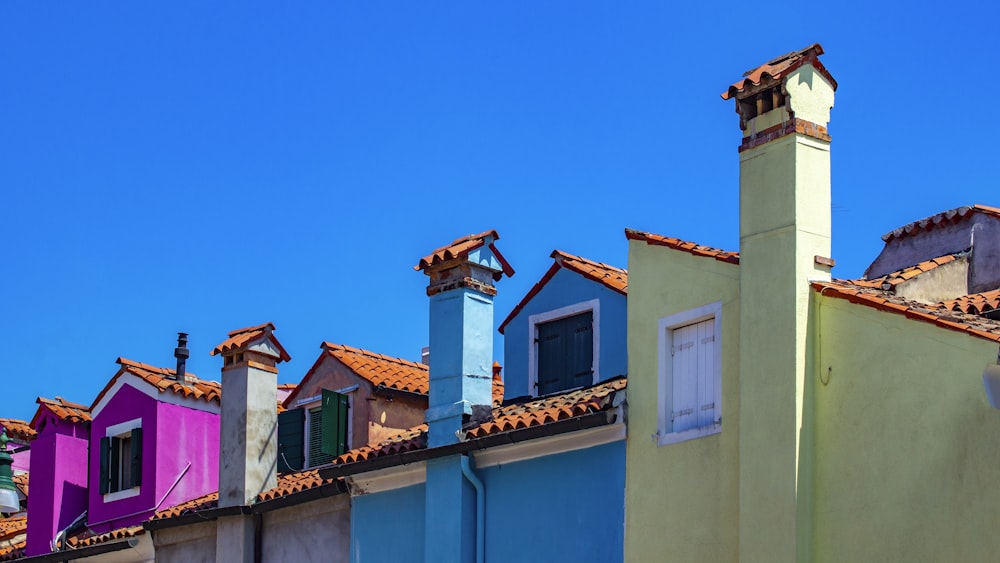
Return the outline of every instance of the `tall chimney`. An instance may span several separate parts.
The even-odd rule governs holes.
[[[427,294],[430,298],[430,386],[429,407],[424,415],[428,425],[428,448],[460,442],[463,422],[488,419],[492,413],[493,298],[496,294],[494,283],[505,275],[513,275],[513,270],[493,244],[499,237],[493,230],[459,239],[423,258],[415,268],[430,277]],[[456,454],[427,461],[425,503],[425,561],[444,561],[463,562],[475,560],[475,493],[463,474],[463,455]]]
[[[188,334],[183,332],[178,332],[178,344],[174,351],[174,355],[176,359],[176,364],[175,379],[179,382],[183,384],[186,382],[186,361],[190,355],[190,351],[187,347],[187,342]]]
[[[740,559],[791,561],[807,558],[808,509],[796,495],[799,476],[804,387],[813,364],[807,352],[812,292],[810,280],[830,280],[831,221],[830,216],[830,138],[827,128],[837,83],[818,59],[823,49],[818,44],[777,58],[753,70],[722,94],[723,99],[735,99],[743,137],[740,147],[740,405],[740,516],[739,521]]]
[[[273,334],[274,324],[268,323],[228,333],[227,339],[210,353],[223,356],[219,472],[219,507],[245,506],[254,503],[258,494],[277,486],[277,364],[282,361],[290,361],[290,357]],[[220,518],[217,525],[217,561],[253,561],[253,521],[250,515],[239,515]]]

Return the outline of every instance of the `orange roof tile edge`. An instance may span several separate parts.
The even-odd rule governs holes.
[[[95,535],[81,539],[71,538],[67,542],[75,548],[86,547],[106,543],[116,540],[120,540],[134,537],[142,535],[146,533],[145,528],[141,525],[136,525],[117,529],[101,534]]]
[[[364,349],[324,341],[321,346],[325,351],[337,359],[358,376],[377,386],[381,384],[393,389],[425,395],[429,394],[429,366],[402,358],[384,355]],[[365,358],[377,363],[386,363],[396,366],[403,370],[414,370],[409,376],[396,374],[381,374],[369,373],[358,366],[352,365],[343,357],[347,355]]]
[[[36,437],[36,433],[29,423],[21,420],[16,419],[0,418],[0,426],[3,426],[9,439],[21,442],[28,442],[32,440]]]
[[[882,311],[905,315],[909,319],[924,321],[940,327],[969,334],[984,339],[1000,343],[1000,333],[994,333],[981,330],[958,319],[946,318],[940,314],[936,314],[927,310],[918,310],[906,304],[896,303],[878,295],[862,292],[863,288],[854,288],[834,282],[813,282],[811,287],[822,295],[844,299],[854,303],[867,306]]]
[[[221,386],[219,382],[201,379],[189,372],[185,376],[186,383],[182,384],[172,379],[176,372],[172,369],[158,367],[120,357],[115,361],[121,366],[117,373],[113,376],[94,400],[90,408],[91,410],[96,407],[110,390],[119,377],[124,373],[132,374],[152,386],[157,388],[159,392],[171,391],[176,394],[212,402],[221,403]]]
[[[732,264],[739,265],[739,253],[718,249],[679,239],[645,232],[631,229],[625,229],[625,234],[627,239],[632,240],[644,241],[648,244],[653,245],[664,246],[689,253],[697,256],[710,257],[720,261]]]
[[[430,254],[421,258],[418,264],[414,266],[414,270],[420,271],[442,262],[466,256],[470,252],[483,246],[487,237],[491,237],[494,241],[500,238],[496,230],[489,230],[481,233],[468,235],[455,240],[450,244],[436,249]],[[500,263],[504,274],[508,276],[514,275],[514,270],[507,261],[491,242],[488,247]]]
[[[835,91],[838,85],[836,81],[818,58],[824,51],[820,43],[815,43],[805,48],[797,51],[793,51],[772,59],[767,62],[744,73],[744,78],[730,85],[728,89],[721,94],[722,99],[727,100],[744,91],[748,88],[759,86],[766,79],[778,80],[784,75],[793,71],[807,63],[811,63],[831,84]]]
[[[1000,217],[1000,208],[977,204],[969,206],[964,206],[940,212],[925,218],[909,223],[882,235],[882,240],[886,243],[938,227],[944,225],[954,224],[970,218],[975,212],[979,212],[996,217]]]
[[[895,290],[896,286],[937,268],[958,259],[958,255],[951,254],[934,258],[906,268],[872,279],[862,279],[850,280],[850,283],[863,287],[888,290]]]
[[[1000,308],[1000,289],[961,296],[957,298],[941,302],[940,305],[950,310],[962,312],[967,314],[982,315],[986,313]]]
[[[254,339],[262,335],[270,338],[278,350],[281,361],[288,362],[292,359],[278,340],[273,334],[275,327],[273,323],[268,322],[258,325],[235,330],[228,333],[228,338],[211,350],[210,355],[214,356],[222,353],[241,348]]]
[[[560,268],[566,268],[594,281],[601,283],[607,287],[622,294],[627,296],[627,270],[594,261],[557,250],[553,250],[550,256],[556,260],[537,283],[535,283],[532,287],[501,323],[498,328],[498,332],[503,334],[505,328],[542,289],[552,278]],[[606,278],[595,275],[584,268],[580,263],[586,264],[598,269],[603,269],[610,273],[615,273],[625,278],[623,284],[615,284]]]
[[[61,420],[73,423],[83,422],[87,423],[91,421],[91,416],[89,407],[79,404],[67,401],[61,397],[57,396],[54,400],[39,396],[36,400],[39,407],[29,424],[33,428],[36,428],[39,416],[43,407]]]

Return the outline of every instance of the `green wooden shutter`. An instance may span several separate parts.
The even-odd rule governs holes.
[[[278,414],[278,473],[300,470],[304,468],[304,451],[303,447],[304,437],[305,409],[292,409]]]
[[[100,438],[100,463],[99,486],[100,495],[106,494],[110,492],[109,488],[110,480],[110,464],[111,438],[107,437]]]
[[[322,437],[321,446],[322,452],[334,456],[339,456],[347,451],[348,412],[349,408],[349,400],[347,395],[323,389],[322,394]]]
[[[134,487],[141,485],[142,459],[141,461],[142,451],[142,428],[135,428],[131,430],[130,455],[130,463],[131,481],[130,485]]]

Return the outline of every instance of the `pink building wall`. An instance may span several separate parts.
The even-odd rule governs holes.
[[[48,412],[44,426],[32,443],[35,463],[30,475],[30,492],[28,499],[27,537],[25,551],[27,556],[49,553],[51,541],[59,531],[67,526],[87,509],[88,457],[88,446],[89,436],[84,424],[76,425],[60,420]]]
[[[159,470],[156,486],[156,498],[163,501],[160,508],[172,506],[217,490],[218,484],[220,418],[218,414],[166,403],[158,403],[158,421],[156,442],[156,460]],[[178,477],[190,462],[190,466],[178,481]]]

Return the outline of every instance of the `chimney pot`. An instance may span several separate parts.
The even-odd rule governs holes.
[[[175,379],[183,384],[186,380],[186,361],[190,356],[190,352],[187,346],[188,333],[178,332],[178,344],[174,351],[174,355],[176,359],[176,364]]]

